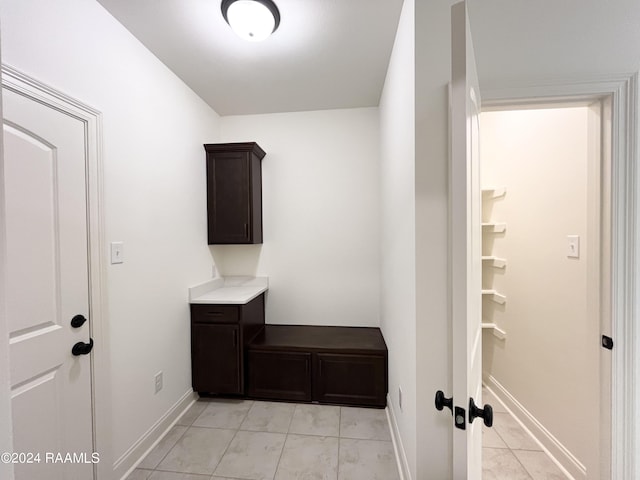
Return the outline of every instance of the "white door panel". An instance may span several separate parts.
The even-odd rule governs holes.
[[[63,451],[65,447],[62,442],[64,425],[60,416],[51,414],[52,410],[59,410],[64,400],[63,396],[64,384],[63,376],[58,365],[51,370],[44,370],[35,377],[19,385],[12,385],[12,414],[14,421],[14,452],[24,453],[29,452],[40,453],[40,462],[27,465],[16,464],[16,480],[24,478],[42,479],[49,478],[55,479],[64,478],[61,464],[47,463],[45,456],[47,452],[54,452]],[[38,434],[34,434],[33,425],[37,426]],[[46,403],[44,409],[42,403]]]
[[[5,150],[13,156],[5,164],[7,211],[6,224],[10,234],[7,239],[8,245],[7,273],[10,281],[7,286],[7,299],[8,311],[12,313],[9,317],[9,326],[14,335],[22,331],[27,331],[41,324],[45,325],[57,316],[58,296],[56,292],[57,268],[51,246],[58,244],[55,224],[56,208],[54,187],[55,171],[55,153],[52,148],[11,125],[5,124]],[[30,253],[27,255],[18,255],[19,248]]]
[[[16,465],[16,480],[85,480],[93,478],[93,465],[81,459],[92,460],[93,444],[91,384],[91,355],[73,356],[70,351],[77,341],[87,342],[90,336],[90,321],[79,328],[72,328],[69,323],[75,314],[89,316],[85,127],[83,122],[42,102],[8,89],[3,89],[7,258],[7,315],[10,333],[10,354],[14,442],[14,452],[40,454],[38,463]],[[51,455],[77,455],[71,462],[53,463]]]

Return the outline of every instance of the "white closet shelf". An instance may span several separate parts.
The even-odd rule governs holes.
[[[507,261],[506,259],[494,256],[482,256],[482,261],[487,263],[494,267],[495,268],[505,268],[506,266]]]
[[[506,231],[506,223],[483,222],[482,225],[483,232],[502,233]]]
[[[491,289],[483,289],[482,292],[483,297],[487,297],[493,301],[497,303],[502,304],[506,303],[506,296],[499,293],[495,290]]]
[[[491,329],[494,336],[498,338],[499,339],[504,340],[506,337],[506,331],[497,326],[497,324],[493,323],[489,323],[483,322],[482,324],[482,328],[485,329]]]
[[[504,196],[506,193],[506,187],[489,186],[481,189],[483,196],[485,196],[489,198],[498,198]]]

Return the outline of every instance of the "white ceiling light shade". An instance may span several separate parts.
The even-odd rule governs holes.
[[[223,0],[221,4],[222,13],[225,19],[237,35],[248,41],[262,41],[269,37],[278,27],[280,20],[280,15],[277,7],[272,0]]]

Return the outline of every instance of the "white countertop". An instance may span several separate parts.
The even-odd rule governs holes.
[[[268,277],[230,276],[232,277],[219,277],[208,281],[202,284],[189,288],[189,302],[192,304],[246,304],[268,289]]]

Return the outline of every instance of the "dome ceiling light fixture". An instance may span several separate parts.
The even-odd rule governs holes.
[[[221,7],[223,17],[237,35],[246,40],[255,42],[264,40],[270,36],[278,27],[280,22],[280,16],[278,8],[272,0],[222,0]]]

